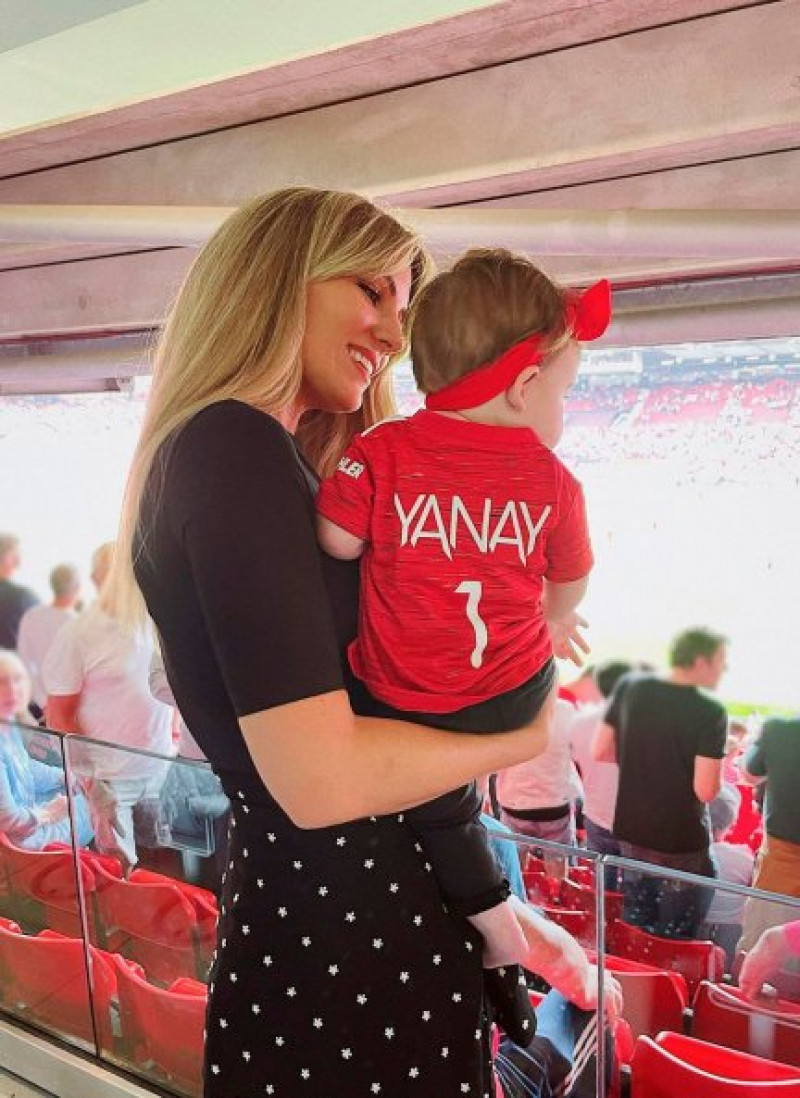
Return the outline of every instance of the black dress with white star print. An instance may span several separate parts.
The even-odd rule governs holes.
[[[274,419],[238,401],[224,401],[198,414],[160,453],[143,498],[135,556],[136,574],[161,638],[168,676],[184,719],[219,774],[232,803],[231,844],[224,886],[217,957],[211,973],[204,1098],[410,1098],[494,1098],[483,996],[479,937],[465,922],[446,914],[431,868],[401,814],[324,829],[302,830],[290,821],[258,778],[238,725],[240,716],[342,688],[346,681],[342,658],[357,624],[358,567],[329,559],[318,550],[314,531],[313,480],[288,435]]]

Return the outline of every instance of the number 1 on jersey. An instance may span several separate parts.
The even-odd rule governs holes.
[[[478,581],[464,581],[456,589],[456,593],[467,594],[466,609],[466,614],[475,632],[475,645],[470,658],[471,666],[476,669],[481,667],[483,662],[483,656],[488,640],[488,632],[485,623],[478,613],[478,609],[482,594],[482,583]]]

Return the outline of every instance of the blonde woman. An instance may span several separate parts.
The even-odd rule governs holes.
[[[51,842],[71,842],[71,831],[63,771],[58,767],[46,765],[32,758],[26,749],[23,726],[31,720],[27,709],[30,699],[30,679],[23,663],[13,651],[0,649],[0,831],[17,847],[38,851]],[[76,792],[73,801],[78,845],[85,845],[93,839],[86,803],[82,795]]]
[[[196,260],[163,333],[145,423],[131,472],[114,571],[106,598],[131,623],[144,615],[133,572],[159,632],[170,684],[187,725],[216,770],[232,803],[230,860],[224,888],[217,960],[212,974],[205,1070],[205,1098],[239,1095],[406,1098],[412,1090],[442,1098],[489,1093],[493,1084],[483,1008],[479,937],[468,925],[444,912],[433,875],[403,818],[403,810],[498,768],[522,761],[541,750],[546,715],[521,731],[489,737],[456,736],[435,730],[354,714],[363,703],[346,677],[344,653],[357,628],[358,565],[329,559],[317,548],[313,510],[318,477],[334,470],[352,435],[392,411],[388,366],[404,347],[408,313],[429,266],[415,235],[359,196],[295,187],[250,201],[224,224]]]

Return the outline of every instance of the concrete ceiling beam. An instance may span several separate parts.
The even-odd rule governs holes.
[[[0,182],[0,202],[177,205],[231,206],[272,187],[298,183],[356,189],[404,205],[438,205],[675,167],[698,162],[785,150],[800,143],[796,57],[800,22],[800,0],[785,0],[582,46],[287,117]]]
[[[436,256],[457,254],[469,247],[503,246],[544,256],[573,256],[694,258],[721,258],[800,262],[800,210],[590,210],[490,209],[469,207],[440,209],[404,209],[401,219],[419,232]],[[0,244],[61,242],[71,244],[101,244],[111,247],[200,247],[232,212],[228,208],[103,206],[85,207],[10,205],[0,206]]]
[[[394,5],[394,11],[370,11],[366,26],[363,7],[337,5],[336,20],[323,25],[318,18],[303,22],[302,5],[271,11],[262,3],[260,18],[270,20],[270,36],[240,30],[235,4],[225,7],[225,27],[236,27],[236,35],[227,35],[225,55],[217,44],[203,56],[195,39],[190,57],[182,57],[183,87],[164,89],[162,73],[172,68],[152,63],[153,39],[165,58],[184,53],[184,26],[173,20],[181,40],[170,43],[161,25],[156,35],[147,27],[147,45],[136,51],[130,22],[148,14],[133,12],[123,17],[129,50],[133,47],[133,71],[112,61],[107,71],[96,82],[65,85],[55,43],[36,43],[13,64],[7,59],[7,94],[22,97],[29,112],[46,73],[48,89],[64,88],[72,110],[59,101],[57,113],[40,108],[37,122],[7,136],[0,147],[0,175],[12,175],[271,118],[423,82],[653,27],[749,6],[753,0],[662,0],[655,10],[651,0],[625,0],[581,5],[578,19],[572,0],[508,0],[459,6],[459,13],[448,17],[447,5]],[[74,68],[95,72],[98,55],[80,55],[73,35],[69,57]],[[96,100],[76,103],[75,95],[85,95],[90,88]],[[280,19],[290,22],[289,34],[281,35]],[[263,65],[253,67],[254,48]],[[208,12],[196,22],[207,28]],[[232,47],[243,56],[230,57]]]

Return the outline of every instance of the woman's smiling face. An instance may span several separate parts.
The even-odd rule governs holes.
[[[360,408],[364,394],[373,376],[385,365],[388,358],[402,348],[404,341],[404,324],[411,288],[411,270],[407,268],[393,275],[340,277],[310,283],[308,287],[305,331],[301,350],[303,374],[303,383],[298,403],[300,411],[315,409],[333,412],[351,412]]]

